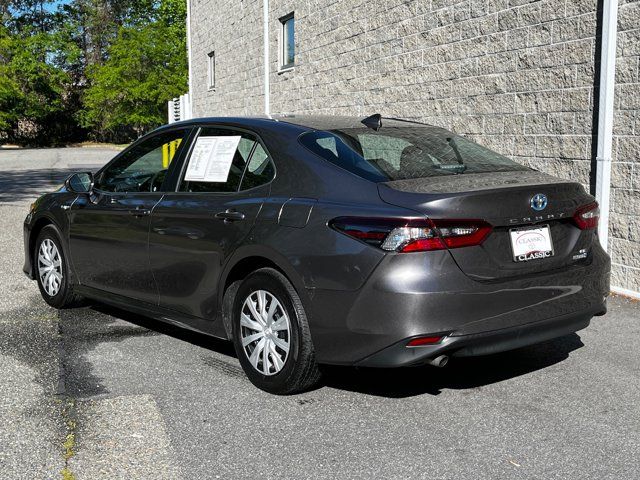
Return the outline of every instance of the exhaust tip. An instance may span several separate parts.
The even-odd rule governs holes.
[[[431,359],[430,359],[426,362],[430,365],[440,368],[444,367],[448,364],[449,358],[447,355],[441,355],[435,358]]]

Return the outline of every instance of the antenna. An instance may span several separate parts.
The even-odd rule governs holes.
[[[367,127],[376,131],[378,131],[382,126],[382,118],[381,114],[377,113],[376,113],[362,120],[361,123],[365,125]]]

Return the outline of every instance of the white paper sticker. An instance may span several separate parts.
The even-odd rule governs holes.
[[[207,136],[198,138],[191,154],[185,176],[185,180],[190,181],[213,182],[226,182],[241,136]]]

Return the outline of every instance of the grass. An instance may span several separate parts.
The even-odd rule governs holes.
[[[64,461],[65,465],[61,471],[62,480],[76,480],[75,476],[69,467],[69,460],[75,455],[76,439],[76,422],[72,419],[68,419],[66,423],[67,430],[67,434],[63,443],[62,444]],[[68,400],[62,411],[64,417],[69,418],[72,414],[75,404],[74,400]]]

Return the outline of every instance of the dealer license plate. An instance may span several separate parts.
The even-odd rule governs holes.
[[[553,247],[549,225],[545,225],[532,228],[523,228],[510,230],[510,235],[514,262],[524,262],[532,260],[548,258],[554,255]]]

